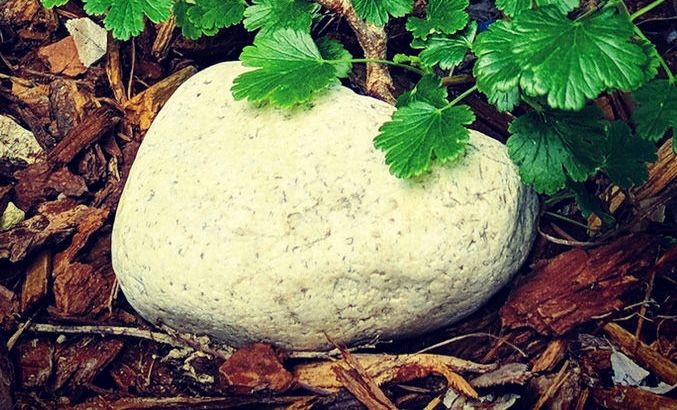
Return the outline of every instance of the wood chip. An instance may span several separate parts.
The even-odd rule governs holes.
[[[521,363],[509,363],[502,366],[497,369],[479,376],[471,380],[470,384],[476,388],[484,388],[496,386],[511,385],[523,385],[532,377],[532,373],[528,369],[528,365]]]
[[[185,81],[197,72],[196,68],[191,65],[180,70],[138,94],[128,101],[124,103],[124,109],[126,114],[125,119],[131,124],[138,126],[140,130],[147,130],[150,126],[153,120],[159,111],[176,89]]]
[[[652,371],[662,380],[671,385],[677,384],[677,365],[669,358],[665,357],[644,343],[636,339],[634,335],[624,329],[616,323],[607,323],[603,328],[606,335],[614,342],[618,345],[623,352],[637,361],[648,369]]]
[[[37,53],[47,66],[52,74],[62,74],[71,77],[75,77],[86,72],[87,68],[81,63],[75,43],[72,36],[68,36],[57,42],[40,48]]]
[[[61,389],[67,384],[73,387],[77,387],[91,382],[117,355],[121,350],[124,345],[122,340],[111,338],[85,337],[73,342],[59,345],[55,353],[56,359],[56,367],[53,385],[55,390]]]
[[[88,214],[89,208],[83,205],[80,205],[56,214],[39,214],[17,225],[8,231],[0,233],[0,259],[9,259],[10,262],[17,262],[23,260],[29,252],[44,246],[51,245],[62,242],[73,233],[83,217]]]
[[[281,359],[278,353],[268,344],[256,343],[239,349],[219,367],[219,372],[226,385],[237,394],[251,394],[255,392],[265,390],[275,393],[280,393],[289,389],[294,383],[294,376],[282,366]]]
[[[68,134],[71,129],[86,118],[90,113],[86,113],[86,108],[95,104],[93,95],[90,91],[78,86],[78,84],[75,80],[63,78],[57,78],[50,82],[49,87],[49,98],[50,114],[58,132],[59,140]]]
[[[17,322],[19,307],[18,300],[15,293],[0,284],[0,329],[6,332],[10,331],[15,326]]]
[[[15,187],[16,204],[25,211],[30,210],[35,204],[55,197],[59,194],[63,194],[67,196],[78,197],[88,192],[87,186],[84,180],[81,176],[73,174],[68,168],[62,167],[55,169],[46,161],[40,161],[14,173],[14,176],[18,181]]]
[[[68,164],[77,154],[100,138],[114,127],[119,120],[116,111],[109,107],[103,106],[86,113],[82,121],[70,129],[67,135],[49,153],[49,160],[56,165]]]
[[[359,401],[369,409],[376,410],[397,410],[397,408],[383,392],[373,378],[367,374],[366,370],[362,366],[360,362],[347,351],[343,349],[341,351],[344,360],[334,365],[332,369],[338,381]]]
[[[18,380],[21,387],[25,389],[45,388],[49,379],[52,375],[54,367],[54,360],[55,344],[50,340],[42,338],[34,338],[26,340],[22,340],[16,348],[17,354],[17,360]]]
[[[50,314],[59,317],[93,317],[105,309],[114,281],[114,276],[108,258],[102,258],[101,263],[97,265],[83,263],[76,261],[78,254],[96,232],[101,228],[108,217],[109,213],[108,209],[88,208],[88,212],[81,217],[75,234],[69,247],[63,251],[55,255],[53,272],[54,280],[53,286],[54,296],[54,306],[49,309]]]
[[[531,371],[537,373],[547,371],[552,371],[563,358],[567,350],[568,346],[567,342],[564,339],[558,338],[551,341],[544,352],[534,360]]]
[[[51,275],[52,268],[51,263],[51,252],[48,250],[43,250],[32,259],[26,271],[26,277],[22,285],[20,300],[20,310],[24,314],[33,308],[39,302],[44,298],[48,290],[49,279]]]
[[[397,380],[398,374],[403,375],[410,374],[412,369],[417,365],[423,368],[439,368],[443,366],[455,373],[465,372],[474,373],[484,373],[496,369],[497,365],[489,364],[480,364],[450,356],[430,354],[397,355],[379,354],[353,354],[353,356],[365,370],[366,374],[373,379],[380,385],[388,381]],[[292,372],[300,383],[320,389],[330,391],[337,391],[342,387],[333,370],[335,363],[326,361],[301,364],[295,367]],[[399,369],[408,369],[401,374]]]
[[[654,394],[641,389],[632,387],[617,386],[610,389],[597,388],[593,390],[593,397],[596,403],[605,408],[619,410],[677,410],[677,400],[667,397]]]
[[[514,290],[500,311],[502,327],[510,329],[528,326],[545,335],[562,335],[574,327],[591,320],[595,317],[622,308],[625,304],[619,299],[638,279],[630,274],[639,272],[653,263],[656,252],[656,239],[647,235],[630,235],[617,239],[613,243],[591,250],[575,249],[561,254],[535,270],[534,274],[521,286]]]

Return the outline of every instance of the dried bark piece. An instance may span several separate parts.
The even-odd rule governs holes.
[[[219,367],[219,372],[226,384],[237,394],[249,394],[263,390],[268,390],[275,393],[280,393],[289,389],[294,383],[294,376],[282,366],[280,356],[269,344],[257,343],[239,349]]]
[[[604,331],[611,340],[620,346],[621,350],[629,356],[635,359],[652,371],[662,380],[671,385],[677,384],[677,365],[669,358],[665,357],[644,343],[637,339],[629,332],[624,329],[616,323],[607,323],[603,328]]]
[[[52,74],[62,74],[71,77],[75,77],[86,72],[87,68],[81,63],[76,46],[73,40],[72,36],[68,36],[57,42],[40,48],[37,52],[38,55],[48,67]]]
[[[284,405],[306,399],[305,396],[259,397],[188,397],[184,396],[168,397],[127,397],[121,398],[115,393],[108,396],[98,396],[70,408],[70,410],[133,410],[182,409],[232,409],[249,408],[253,409],[260,408],[288,408]]]
[[[80,205],[73,208],[54,214],[39,214],[27,220],[22,222],[10,230],[5,232],[0,232],[0,259],[9,259],[10,262],[17,262],[24,259],[29,252],[43,246],[58,243],[64,240],[73,233],[83,217],[88,213],[90,208]]]
[[[470,383],[474,388],[484,388],[496,386],[501,386],[510,384],[517,385],[523,385],[532,377],[532,373],[528,369],[528,365],[521,363],[509,363],[494,370],[481,375],[471,380]]]
[[[344,349],[340,349],[343,357],[343,361],[334,366],[332,369],[337,378],[348,391],[359,401],[369,409],[380,410],[397,410],[397,408],[383,392],[373,378],[369,376],[361,364],[351,353]]]
[[[14,409],[14,401],[12,393],[14,386],[15,376],[14,367],[9,357],[4,338],[0,337],[0,409]]]
[[[617,386],[610,389],[606,389],[598,388],[593,390],[593,397],[596,403],[604,408],[622,410],[677,410],[677,400],[668,397],[657,395],[641,389],[632,387]]]
[[[40,338],[34,338],[21,341],[17,347],[17,357],[18,377],[19,385],[24,389],[45,388],[54,368],[54,359],[55,345],[51,340]]]
[[[47,294],[50,274],[51,274],[51,252],[45,249],[34,257],[27,268],[26,277],[23,283],[20,298],[20,308],[22,313],[25,313],[31,309]]]
[[[128,344],[120,355],[111,366],[109,372],[111,377],[121,391],[128,392],[133,392],[160,395],[176,395],[181,393],[181,389],[177,384],[174,376],[159,353],[158,344],[143,341],[132,345]]]
[[[98,264],[88,264],[75,261],[78,254],[96,232],[101,228],[108,217],[109,213],[108,209],[89,208],[89,212],[80,219],[78,227],[70,245],[67,249],[55,255],[53,274],[54,280],[53,287],[55,303],[49,310],[50,314],[60,317],[70,317],[95,316],[108,306],[108,298],[111,293],[114,280],[114,275],[108,258],[99,258]]]
[[[110,86],[116,101],[120,104],[122,104],[127,101],[127,97],[124,85],[122,81],[122,75],[120,59],[120,50],[119,43],[110,37],[108,38],[108,48],[105,69],[106,67],[106,73]]]
[[[590,321],[594,317],[623,307],[623,302],[618,298],[638,280],[630,274],[652,265],[656,253],[655,238],[647,235],[629,235],[618,239],[612,243],[592,250],[575,249],[561,254],[535,270],[534,274],[521,286],[514,290],[500,311],[502,326],[510,329],[528,326],[543,334],[549,335],[553,334],[562,335],[577,325]]]
[[[84,337],[76,342],[65,345],[61,345],[57,348],[56,355],[56,366],[55,379],[53,385],[55,390],[61,389],[67,384],[74,387],[89,383],[114,359],[121,350],[124,345],[123,340],[108,338],[103,339],[92,337]]]
[[[74,174],[64,167],[53,170],[49,163],[42,161],[31,165],[25,169],[15,172],[14,176],[18,181],[15,187],[16,204],[23,210],[29,210],[35,203],[40,202],[61,193],[67,196],[78,197],[89,191],[83,178]]]
[[[70,129],[68,133],[49,153],[49,160],[54,164],[59,165],[68,163],[81,151],[96,141],[109,131],[118,123],[119,119],[116,111],[109,107],[103,106],[87,112],[83,120]]]
[[[547,371],[552,371],[555,367],[563,358],[567,350],[568,344],[564,339],[558,338],[551,341],[544,352],[534,360],[532,367],[532,372],[537,373]]]
[[[18,301],[15,293],[0,284],[0,329],[6,332],[10,331],[16,324],[18,315],[19,307]]]
[[[144,131],[148,129],[156,115],[169,98],[181,84],[197,72],[196,68],[192,66],[188,66],[174,73],[135,96],[123,105],[126,115],[125,119],[129,123],[138,126],[140,130]]]
[[[41,4],[39,0],[7,0],[2,2],[2,7],[0,7],[0,25],[5,25],[9,26],[16,31],[20,38],[27,41],[43,41],[49,39],[54,32],[58,27],[59,23],[54,11],[44,8]]]
[[[454,357],[430,354],[397,355],[379,354],[352,354],[365,370],[367,375],[375,380],[379,385],[397,379],[398,375],[405,376],[412,373],[417,365],[424,369],[445,367],[455,373],[465,372],[474,373],[483,373],[496,369],[496,365],[480,364]],[[296,379],[302,384],[330,391],[337,391],[343,386],[336,376],[332,368],[337,364],[333,362],[318,362],[316,363],[306,363],[296,366],[292,371]],[[406,369],[401,374],[399,369]]]
[[[49,83],[49,104],[51,117],[55,123],[57,132],[60,138],[67,135],[72,128],[86,117],[85,107],[94,103],[94,97],[91,92],[81,89],[74,80],[61,78],[57,78]]]

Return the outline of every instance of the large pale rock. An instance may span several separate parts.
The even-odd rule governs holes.
[[[474,131],[465,157],[457,164],[435,167],[431,174],[416,181],[402,181],[389,174],[381,152],[374,149],[371,142],[381,124],[389,118],[394,107],[340,87],[315,100],[312,107],[288,112],[234,101],[229,91],[233,79],[244,70],[238,63],[223,63],[201,72],[184,83],[165,105],[145,137],[124,190],[113,229],[113,265],[126,298],[149,322],[162,322],[180,330],[209,335],[237,346],[250,341],[267,341],[295,350],[329,348],[325,333],[337,341],[349,343],[417,334],[448,324],[473,312],[510,279],[530,250],[537,211],[537,197],[523,185],[502,144]]]

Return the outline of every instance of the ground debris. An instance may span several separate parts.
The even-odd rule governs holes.
[[[223,363],[219,369],[220,374],[226,386],[238,394],[249,394],[263,390],[279,393],[286,391],[294,384],[294,376],[282,366],[283,357],[268,344],[257,343],[239,349],[227,360]]]
[[[618,239],[611,243],[591,250],[575,249],[564,253],[540,265],[523,285],[514,290],[500,311],[502,326],[509,329],[528,326],[543,334],[563,335],[574,327],[589,321],[596,317],[622,308],[625,304],[620,298],[638,279],[631,274],[638,273],[653,263],[657,250],[655,238],[645,235],[629,235]]]

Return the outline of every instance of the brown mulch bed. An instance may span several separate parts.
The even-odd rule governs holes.
[[[582,219],[570,197],[547,200],[537,240],[529,260],[513,282],[479,311],[458,324],[421,337],[347,351],[339,349],[334,356],[282,352],[262,343],[235,351],[206,339],[151,327],[127,304],[115,281],[110,260],[110,234],[116,207],[127,175],[145,131],[170,94],[191,74],[216,62],[234,60],[253,37],[241,28],[225,30],[215,37],[192,42],[181,37],[172,23],[152,26],[132,42],[109,41],[105,58],[88,68],[81,65],[63,24],[66,19],[85,15],[77,0],[51,12],[40,7],[39,0],[8,0],[0,6],[0,115],[8,115],[34,134],[43,150],[34,163],[0,157],[0,216],[11,202],[25,212],[25,219],[0,234],[0,409],[15,407],[21,409],[223,409],[227,408],[360,409],[431,409],[454,408],[677,409],[677,394],[663,387],[677,384],[677,328],[676,324],[677,238],[677,161],[669,139],[663,142],[658,162],[650,167],[650,182],[629,192],[614,191],[604,179],[596,180],[596,190],[614,211],[619,227],[599,234],[596,219]],[[472,127],[504,141],[511,115],[496,112],[479,94],[467,99],[479,118]],[[670,4],[646,14],[643,28],[663,53],[671,47],[663,40],[674,27],[662,17],[670,16]],[[616,93],[597,100],[610,119],[627,119],[634,107],[626,95]],[[329,17],[326,32],[342,40],[356,54],[360,48],[343,21]],[[389,26],[392,53],[403,51],[408,43],[400,20]],[[398,91],[410,86],[415,79],[396,69],[392,71]],[[358,68],[346,84],[360,90],[365,76]],[[643,387],[629,381],[637,371],[637,365],[647,371]],[[675,60],[674,50],[664,55],[671,65]],[[633,10],[647,2],[629,5]]]

